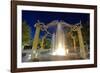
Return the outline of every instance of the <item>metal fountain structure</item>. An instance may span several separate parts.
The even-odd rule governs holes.
[[[77,32],[79,41],[80,51],[79,49],[80,52],[79,53],[81,58],[85,58],[83,59],[87,58],[87,55],[84,44],[83,39],[81,28],[82,28],[81,21],[80,22],[73,25],[71,24],[65,23],[67,22],[55,20],[47,24],[45,24],[41,22],[38,20],[38,22],[33,26],[36,28],[35,35],[33,40],[33,44],[31,57],[32,59],[37,58],[37,55],[33,53],[37,53],[36,52],[38,46],[39,40],[39,36],[41,31],[46,31],[46,33],[42,39],[41,49],[45,48],[43,46],[44,39],[46,39],[47,35],[53,36],[52,37],[52,43],[51,48],[52,46],[51,50],[52,48],[52,55],[60,55],[61,56],[69,54],[68,53],[68,49],[65,48],[67,48],[67,44],[66,46],[65,43],[66,41],[67,43],[67,39],[65,42],[65,36],[63,29],[63,27],[67,28],[66,27],[70,28],[71,31],[73,31]],[[56,33],[51,34],[47,29],[52,26],[56,26],[57,28]],[[73,49],[77,50],[75,44],[76,46],[75,38],[72,36],[73,41],[74,45]]]

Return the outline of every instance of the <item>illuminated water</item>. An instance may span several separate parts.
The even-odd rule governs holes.
[[[56,34],[53,34],[52,39],[52,43],[53,47],[52,45],[53,52],[53,55],[58,55],[62,56],[66,55],[65,44],[65,37],[64,32],[62,28],[62,26],[59,22],[57,25],[57,27]]]

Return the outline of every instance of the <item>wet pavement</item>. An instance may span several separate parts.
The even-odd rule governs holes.
[[[32,60],[31,57],[31,49],[29,53],[29,49],[27,54],[26,52],[26,55],[23,55],[22,58],[22,62],[32,62],[45,61],[57,61],[70,60],[80,60],[81,59],[77,53],[71,53],[64,55],[66,56],[53,55],[52,56],[51,51],[47,50],[49,51],[45,51],[38,54],[37,57]]]

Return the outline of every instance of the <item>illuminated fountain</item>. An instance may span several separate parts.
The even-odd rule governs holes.
[[[64,32],[62,28],[62,26],[59,22],[57,25],[57,27],[56,34],[53,34],[52,39],[52,43],[53,55],[57,55],[64,56],[66,55],[65,44],[65,37]]]

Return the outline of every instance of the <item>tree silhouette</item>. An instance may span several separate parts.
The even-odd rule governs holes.
[[[25,22],[27,21],[23,21],[22,24],[22,45],[24,45],[30,42],[30,28],[28,24]]]

